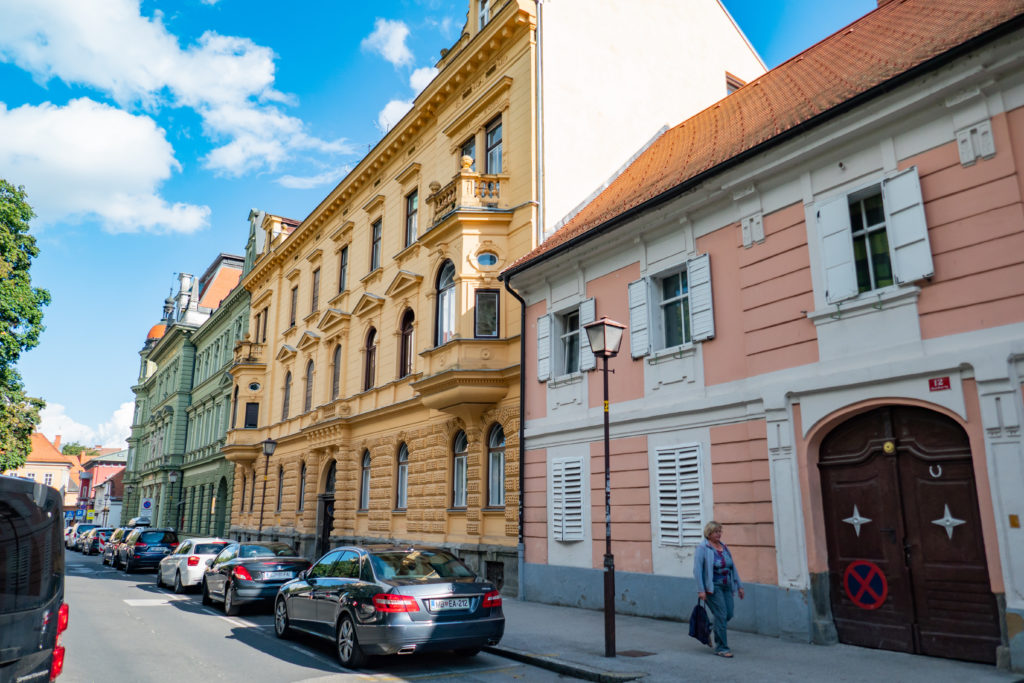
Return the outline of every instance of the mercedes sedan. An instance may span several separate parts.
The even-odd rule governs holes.
[[[327,553],[306,572],[281,587],[274,605],[275,631],[278,637],[287,637],[293,629],[334,641],[340,663],[349,668],[364,664],[367,655],[407,654],[433,650],[453,650],[460,655],[473,656],[484,646],[497,644],[503,636],[505,623],[501,595],[493,583],[480,578],[455,556],[442,549],[387,546],[339,547]]]

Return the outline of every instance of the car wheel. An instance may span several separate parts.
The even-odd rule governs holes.
[[[291,633],[285,600],[279,597],[275,604],[274,617],[275,633],[278,638],[286,639],[290,637]]]
[[[456,656],[461,657],[467,658],[476,656],[481,651],[480,648],[463,648],[461,649],[457,649],[454,651]]]
[[[224,611],[227,616],[237,616],[239,612],[239,605],[237,602],[237,594],[233,583],[225,588],[223,607]]]
[[[204,578],[202,582],[202,586],[201,591],[202,596],[201,600],[202,604],[207,606],[212,605],[212,601],[205,578]]]
[[[181,583],[180,571],[175,573],[175,577],[173,589],[176,594],[185,594],[185,586]]]
[[[124,563],[123,567],[125,574],[129,574],[133,572],[134,568],[132,564],[131,558],[127,558]]]
[[[156,573],[156,584],[158,588],[163,588],[162,571],[158,565]]]
[[[346,614],[341,619],[337,627],[336,634],[337,655],[342,666],[349,668],[356,668],[361,666],[366,662],[366,657],[359,645],[354,624],[351,617]]]

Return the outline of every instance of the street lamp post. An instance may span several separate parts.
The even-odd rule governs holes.
[[[269,460],[276,448],[277,442],[268,438],[262,442],[262,452],[265,457],[265,466],[262,497],[261,501],[258,538],[262,539],[262,530],[265,501],[266,485],[268,476]]]
[[[604,603],[605,627],[605,657],[616,657],[615,635],[615,591],[614,558],[611,547],[610,466],[608,360],[618,353],[625,326],[606,317],[584,326],[594,355],[603,359],[603,367],[604,477],[605,489],[604,494],[605,508]]]

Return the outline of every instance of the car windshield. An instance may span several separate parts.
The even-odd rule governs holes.
[[[220,543],[201,543],[196,545],[193,551],[194,554],[207,554],[214,555],[220,552],[227,544],[225,541]]]
[[[239,552],[239,557],[243,558],[262,557],[282,557],[295,555],[294,551],[289,545],[281,543],[267,543],[259,545],[242,545]]]
[[[376,574],[380,579],[401,578],[459,578],[476,576],[471,570],[457,558],[446,551],[436,550],[413,550],[403,551],[388,551],[376,552],[370,555],[371,563]]]
[[[178,540],[174,532],[164,531],[148,531],[142,533],[137,541],[147,544],[174,543]]]

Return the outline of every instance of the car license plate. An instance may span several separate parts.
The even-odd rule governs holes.
[[[294,577],[294,572],[290,571],[271,571],[269,572],[263,572],[263,576],[264,580],[273,580],[290,579]]]
[[[431,611],[442,611],[468,609],[470,608],[470,598],[447,598],[445,599],[433,599],[429,601],[429,606]]]
[[[160,548],[159,551],[163,554],[169,554],[170,552],[170,548]]]

